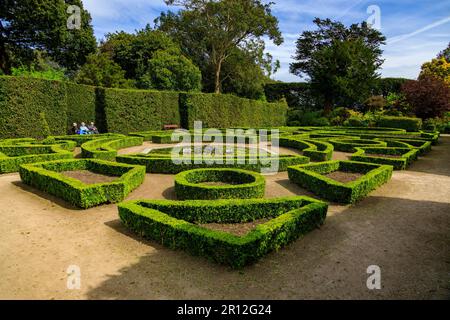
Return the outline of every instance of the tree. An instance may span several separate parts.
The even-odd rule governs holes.
[[[144,29],[138,31],[134,34],[130,34],[122,31],[114,33],[107,34],[105,42],[101,44],[100,51],[109,54],[113,61],[120,65],[126,73],[126,77],[130,79],[137,79],[143,75],[146,71],[148,62],[156,52],[164,50],[174,55],[180,55],[181,51],[177,44],[175,44],[171,38],[162,32],[157,30],[152,30],[148,24]]]
[[[450,43],[449,43],[446,49],[445,49],[441,52],[438,54],[437,58],[445,58],[447,62],[450,62]]]
[[[238,48],[237,47],[224,64],[222,70],[221,88],[223,93],[232,93],[239,96],[257,100],[260,99],[265,99],[264,84],[270,81],[270,74],[279,68],[279,61],[273,63],[272,56],[266,53],[256,52],[246,52]],[[264,69],[260,67],[266,63]],[[260,61],[257,63],[254,61]]]
[[[402,90],[408,103],[412,106],[414,111],[417,116],[423,119],[427,119],[437,117],[441,117],[445,112],[450,110],[450,87],[447,85],[440,79],[433,76],[424,75],[418,80],[412,80],[407,82],[403,85]]]
[[[342,23],[316,18],[314,22],[319,30],[311,31],[304,31],[296,42],[296,54],[294,58],[295,62],[289,66],[292,73],[301,77],[309,77],[311,82],[312,90],[322,97],[326,113],[329,113],[335,104],[340,103],[352,104],[361,102],[368,98],[378,76],[376,71],[383,63],[380,46],[384,44],[385,38],[380,32],[372,28],[365,22],[358,24],[353,24],[347,28]]]
[[[163,13],[156,21],[159,29],[166,32],[177,39],[184,51],[203,70],[203,78],[207,80],[213,79],[213,91],[217,93],[221,92],[223,69],[224,64],[230,60],[237,47],[245,53],[252,51],[263,43],[262,39],[265,35],[278,46],[284,41],[278,28],[278,19],[270,13],[272,3],[264,4],[259,0],[166,0],[166,4],[183,6],[185,8],[175,13]]]
[[[11,73],[13,76],[38,78],[50,80],[56,80],[63,81],[67,80],[67,76],[65,74],[66,70],[60,66],[55,62],[48,57],[45,53],[40,51],[35,52],[36,59],[31,65],[27,66],[22,65],[18,67],[14,67],[11,69]]]
[[[151,88],[161,90],[190,91],[200,91],[201,87],[201,71],[188,59],[181,55],[174,55],[167,51],[161,51],[156,52],[148,62],[146,72],[139,80],[137,85],[141,88]]]
[[[86,56],[96,50],[96,42],[91,24],[91,18],[88,12],[84,10],[81,0],[60,1],[48,0],[2,0],[0,4],[0,67],[4,73],[9,74],[13,66],[17,65],[18,61],[24,64],[30,63],[35,58],[34,54],[36,50],[44,51],[62,66],[70,70],[74,70],[85,62]],[[69,4],[80,7],[81,23],[81,29],[71,29],[66,26],[70,15],[67,12]]]
[[[438,78],[445,82],[446,84],[450,86],[450,62],[448,61],[443,57],[441,58],[433,59],[431,60],[433,61],[424,63],[421,68],[421,72],[419,76],[420,77],[429,76],[433,76]]]
[[[125,72],[118,64],[111,60],[108,54],[104,53],[100,53],[98,54],[92,54],[88,56],[86,64],[81,67],[75,77],[75,82],[82,84],[112,88],[127,88],[132,87],[132,81],[127,80],[125,77]]]

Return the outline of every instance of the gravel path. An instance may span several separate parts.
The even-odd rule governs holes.
[[[408,171],[395,172],[391,181],[354,206],[330,205],[328,218],[324,226],[278,252],[270,254],[256,264],[237,272],[180,251],[174,251],[149,241],[143,241],[126,230],[118,219],[116,205],[107,205],[87,210],[78,210],[59,200],[22,184],[18,174],[0,175],[0,299],[129,299],[221,299],[297,299],[301,298],[346,299],[414,299],[450,299],[450,136],[445,136],[432,152],[412,165]],[[147,198],[174,199],[173,176],[148,174],[145,183],[130,195],[128,199]],[[289,182],[286,172],[267,177],[266,197],[272,197],[310,193]],[[366,285],[367,275],[366,270],[369,265],[378,265],[381,269],[382,290],[368,290]],[[67,268],[71,265],[78,265],[81,271],[81,290],[67,290]],[[120,153],[139,152],[139,148],[131,148]],[[342,157],[346,154],[336,153],[336,158]]]

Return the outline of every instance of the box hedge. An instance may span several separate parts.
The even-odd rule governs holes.
[[[0,174],[5,173],[17,172],[22,164],[27,164],[39,162],[73,158],[73,150],[75,145],[69,141],[62,141],[58,144],[49,145],[41,144],[34,144],[30,141],[26,142],[24,138],[13,142],[0,142]],[[18,142],[22,140],[23,142]]]
[[[397,148],[393,147],[389,148],[375,147],[364,147],[362,148],[356,148],[357,151],[351,156],[351,160],[372,163],[380,164],[389,165],[393,166],[395,170],[403,170],[407,168],[414,160],[416,160],[421,150],[417,148]],[[399,156],[401,157],[389,157],[389,155]],[[384,157],[381,155],[386,155]]]
[[[355,152],[357,147],[374,146],[380,147],[384,147],[388,144],[386,142],[382,141],[364,139],[352,138],[333,138],[328,140],[334,147],[335,150],[343,152]]]
[[[262,198],[265,192],[265,178],[261,175],[257,173],[239,169],[217,168],[202,168],[181,172],[175,176],[175,192],[178,200],[184,200],[188,199],[193,200],[235,199]],[[216,182],[227,184],[225,185],[205,185],[204,182]]]
[[[194,121],[203,121],[203,127],[216,128],[248,127],[253,128],[258,127],[276,127],[286,125],[287,103],[284,101],[272,103],[256,100],[243,99],[233,95],[225,94],[182,93],[180,96],[180,112],[182,116],[182,127],[188,129],[193,128]]]
[[[289,136],[285,137],[279,137],[279,146],[283,147],[287,147],[297,149],[303,151],[303,155],[309,157],[313,161],[326,161],[331,159],[333,152],[334,148],[332,144],[322,141],[299,138],[295,136]]]
[[[327,204],[308,197],[289,197],[291,198],[267,199],[239,199],[210,201],[206,200],[189,200],[185,201],[153,200],[127,201],[119,204],[119,217],[128,228],[145,238],[156,241],[172,249],[178,249],[185,250],[194,255],[205,257],[215,262],[228,265],[234,268],[240,268],[256,261],[271,251],[277,250],[318,227],[324,223],[327,211]],[[254,221],[258,219],[270,219],[242,237],[221,231],[208,229],[198,224],[205,223],[240,223]]]
[[[82,85],[68,82],[66,84],[67,100],[67,104],[66,108],[67,112],[67,127],[66,131],[71,128],[73,122],[74,123],[80,124],[81,122],[90,123],[91,121],[96,122],[98,128],[98,123],[102,123],[102,119],[98,119],[96,112],[96,103],[97,99],[96,94],[96,88],[91,86]]]
[[[405,117],[383,116],[382,115],[377,122],[377,126],[382,127],[394,128],[398,128],[403,129],[410,132],[416,132],[420,130],[422,126],[422,120],[419,118]]]
[[[65,160],[45,162],[25,165],[21,166],[19,173],[23,182],[38,189],[63,199],[74,205],[84,209],[106,203],[114,203],[124,200],[127,195],[144,181],[145,175],[145,168],[140,166],[133,166],[100,160],[84,159],[76,160]],[[115,176],[118,178],[112,182],[106,183],[86,184],[77,179],[71,178],[60,173],[63,171],[77,171],[80,170],[86,170],[100,174]]]
[[[211,167],[218,168],[234,168],[259,172],[264,169],[270,169],[271,161],[278,162],[278,172],[287,171],[287,167],[300,164],[304,164],[309,162],[309,158],[303,156],[281,155],[277,157],[267,158],[263,157],[257,159],[256,163],[251,163],[248,157],[235,157],[231,159],[234,163],[226,163],[225,159],[222,163],[209,163],[206,161],[202,161],[202,163],[195,163],[192,157],[192,161],[183,163],[175,163],[169,154],[131,154],[127,155],[119,155],[116,157],[116,161],[124,163],[141,165],[145,166],[148,173],[176,174],[188,170]],[[202,160],[215,160],[213,159],[206,158]]]
[[[142,145],[143,141],[142,137],[133,136],[123,137],[110,137],[98,139],[94,139],[84,143],[81,146],[81,154],[83,158],[90,158],[114,161],[117,155],[117,150],[130,147]]]
[[[148,130],[161,130],[164,124],[180,124],[179,103],[179,92],[173,92],[142,90],[108,89],[103,89],[104,99],[104,111],[107,131],[125,134],[132,132]]]
[[[381,185],[387,182],[391,178],[393,167],[389,165],[382,165],[351,161],[329,161],[318,163],[288,167],[289,180],[325,199],[340,203],[354,203],[361,199]],[[345,184],[327,177],[325,175],[338,170],[340,171],[360,173],[364,176]]]
[[[60,135],[66,133],[67,116],[66,111],[66,87],[63,82],[53,81],[24,77],[18,77],[0,76],[0,138],[28,137],[39,138],[44,138],[43,132],[44,130],[40,116],[41,113],[45,113],[46,119],[50,126],[52,135]]]

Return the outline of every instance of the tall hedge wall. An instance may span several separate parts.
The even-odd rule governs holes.
[[[2,76],[0,79],[0,138],[25,137],[42,137],[43,133],[42,121],[39,114],[44,111],[52,134],[57,135],[61,135],[66,133],[67,114],[66,113],[66,88],[65,84],[61,82],[22,77],[8,77]]]
[[[286,122],[287,105],[285,101],[273,103],[240,98],[232,95],[197,94],[162,91],[109,89],[87,86],[70,83],[22,77],[10,77],[0,76],[0,138],[21,137],[41,137],[43,130],[39,114],[44,111],[53,135],[65,135],[72,123],[95,121],[100,132],[130,133],[138,131],[161,130],[164,124],[176,124],[186,128],[192,128],[194,120],[202,120],[205,126],[220,128],[229,127],[260,127],[283,126]]]
[[[182,117],[182,127],[189,129],[193,128],[194,121],[203,121],[203,127],[217,128],[236,127],[261,127],[284,126],[286,123],[287,104],[285,101],[272,103],[256,100],[245,99],[226,94],[200,94],[182,93],[180,99],[180,105]]]
[[[70,127],[74,122],[76,123],[96,121],[96,114],[95,110],[96,106],[96,87],[82,85],[71,83],[67,83],[67,126]]]
[[[175,92],[168,92],[141,90],[104,89],[104,109],[106,124],[106,128],[108,132],[123,133],[125,134],[131,132],[149,130],[160,130],[164,124],[180,124],[179,109],[179,93]]]

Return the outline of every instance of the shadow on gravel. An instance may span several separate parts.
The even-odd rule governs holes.
[[[255,264],[240,270],[235,270],[215,264],[202,257],[194,257],[182,251],[173,251],[153,241],[144,240],[132,233],[117,219],[106,223],[111,228],[148,246],[150,251],[137,262],[118,270],[116,274],[111,275],[100,285],[88,291],[87,297],[93,299],[306,299],[450,299],[450,286],[448,279],[450,266],[450,203],[423,201],[384,197],[369,197],[353,206],[346,208],[338,214],[329,217],[323,226],[277,252],[273,252]],[[368,275],[366,271],[369,265],[377,265],[381,267],[382,290],[367,290],[366,283]]]
[[[38,196],[46,200],[50,201],[56,205],[66,209],[79,211],[83,210],[59,198],[46,193],[33,187],[27,185],[20,181],[15,181],[11,183],[17,187],[24,191]]]

